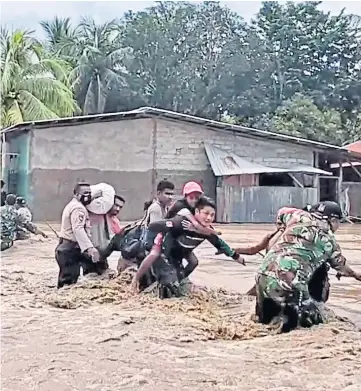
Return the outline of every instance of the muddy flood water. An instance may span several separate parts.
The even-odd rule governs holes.
[[[160,301],[151,295],[131,296],[127,283],[131,277],[127,273],[111,281],[89,278],[83,279],[73,288],[57,291],[55,287],[58,268],[53,256],[57,238],[46,226],[50,239],[33,238],[1,254],[1,326],[2,330],[1,377],[3,391],[90,391],[163,391],[188,390],[201,391],[232,390],[315,391],[328,390],[361,391],[361,332],[345,316],[361,327],[361,283],[345,278],[338,282],[333,274],[331,278],[332,289],[329,306],[338,316],[331,315],[329,324],[279,335],[276,331],[252,322],[254,305],[253,298],[244,295],[253,285],[255,271],[261,260],[260,256],[246,257],[247,267],[242,266],[215,254],[215,249],[205,243],[197,252],[201,264],[190,280],[197,286],[189,298]],[[361,225],[343,225],[337,236],[349,264],[361,272]],[[273,227],[264,225],[242,225],[238,226],[219,226],[223,238],[233,246],[256,242]],[[110,265],[115,267],[118,254],[112,254]]]

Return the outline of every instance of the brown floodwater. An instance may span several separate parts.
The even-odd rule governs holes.
[[[1,383],[3,391],[68,391],[72,390],[119,391],[169,391],[179,390],[202,391],[228,390],[317,391],[359,391],[361,382],[361,334],[350,322],[335,320],[325,325],[281,335],[251,321],[255,299],[242,295],[253,286],[255,272],[261,260],[260,256],[246,257],[247,265],[242,266],[215,254],[215,249],[205,243],[197,252],[201,264],[192,277],[192,283],[214,289],[197,291],[190,299],[160,301],[148,295],[132,296],[125,282],[127,278],[114,281],[82,280],[74,288],[57,291],[55,287],[58,268],[54,258],[55,236],[49,231],[50,240],[33,237],[30,241],[17,243],[15,247],[1,254],[1,286],[2,370]],[[344,277],[340,282],[333,276],[329,305],[338,315],[348,317],[361,327],[361,283]],[[219,225],[223,238],[233,246],[255,243],[273,228],[269,225]],[[348,261],[356,270],[361,270],[361,225],[343,225],[337,237]],[[116,265],[117,253],[110,260],[112,267]]]

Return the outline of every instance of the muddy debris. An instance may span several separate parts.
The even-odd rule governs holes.
[[[278,334],[280,329],[256,323],[253,315],[254,299],[248,296],[228,291],[224,289],[212,289],[194,285],[189,283],[187,296],[164,300],[160,300],[157,295],[157,288],[152,289],[135,296],[130,289],[130,284],[135,273],[135,269],[128,269],[115,279],[111,280],[90,276],[75,285],[44,295],[42,299],[44,303],[57,308],[68,309],[75,309],[81,307],[87,307],[97,304],[115,304],[122,309],[143,310],[151,310],[154,316],[161,315],[168,315],[175,319],[181,316],[186,320],[187,325],[196,331],[196,339],[207,340],[221,339],[226,340],[246,340],[264,336]],[[331,310],[327,309],[327,320],[331,322],[339,320]],[[194,341],[193,337],[186,338],[182,337],[183,342]]]

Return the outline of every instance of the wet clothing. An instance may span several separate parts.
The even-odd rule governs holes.
[[[113,236],[120,233],[122,229],[121,228],[119,220],[116,216],[111,216],[107,214],[103,215],[97,215],[89,212],[90,223],[91,227],[90,229],[92,241],[93,245],[97,248],[105,248],[109,243]]]
[[[306,313],[307,323],[319,323],[321,318],[316,302],[312,299],[309,285],[316,270],[322,267],[327,263],[334,269],[339,270],[344,266],[345,260],[327,221],[319,219],[315,216],[302,210],[289,210],[285,209],[278,214],[277,223],[285,227],[285,231],[279,242],[274,245],[264,258],[256,278],[257,298],[257,305],[256,310],[262,323],[268,323],[278,307],[278,312],[285,310],[297,315],[301,321]],[[324,274],[324,270],[320,269],[319,273]]]
[[[30,211],[25,205],[21,207],[16,210],[23,220],[23,221],[30,222],[32,221],[32,215]],[[16,235],[15,240],[25,240],[30,238],[30,233],[23,228],[19,226],[18,226],[16,231]]]
[[[325,302],[329,299],[330,283],[328,273],[330,267],[328,263],[324,263],[314,272],[308,285],[311,298],[319,302]],[[277,224],[285,228],[284,220],[280,217],[287,214],[291,214],[295,212],[299,212],[300,210],[299,208],[289,207],[284,207],[278,210],[277,217]],[[305,209],[301,210],[310,212],[306,209]]]
[[[158,282],[162,285],[168,286],[178,285],[179,282],[191,274],[197,265],[197,263],[190,263],[184,268],[182,263],[183,259],[189,258],[192,251],[200,245],[204,240],[208,240],[216,249],[234,259],[238,259],[239,255],[232,249],[221,239],[216,235],[204,235],[194,231],[188,231],[182,227],[182,222],[186,217],[178,215],[174,218],[155,222],[149,225],[148,229],[147,246],[151,243],[161,251],[161,255],[153,266],[153,272]],[[151,240],[155,237],[154,241]]]
[[[182,209],[188,209],[194,216],[195,212],[195,208],[190,207],[187,202],[185,198],[182,198],[174,203],[168,211],[165,218],[168,219],[174,218]]]
[[[14,205],[5,205],[0,208],[1,220],[1,251],[5,250],[11,247],[16,237],[16,232],[18,227],[23,228],[32,233],[36,234],[39,232],[37,228],[34,224],[30,222],[25,220],[18,212]]]
[[[24,206],[17,209],[17,211],[18,213],[24,221],[31,222],[32,220],[32,214],[28,207]]]
[[[76,283],[80,275],[80,269],[83,265],[83,275],[92,272],[97,272],[97,269],[103,267],[102,265],[94,264],[89,256],[85,252],[88,248],[93,248],[94,246],[90,238],[90,222],[88,212],[84,205],[74,198],[66,205],[63,211],[59,243],[55,250],[55,257],[59,267],[58,288],[68,285]]]
[[[109,268],[107,261],[100,261],[96,263],[93,263],[90,257],[86,254],[81,252],[77,243],[62,238],[61,237],[55,251],[56,255],[56,260],[59,266],[58,285],[57,283],[58,288],[68,285],[75,284],[79,279],[81,267],[83,270],[83,275],[86,275],[90,273],[95,273],[100,275]]]

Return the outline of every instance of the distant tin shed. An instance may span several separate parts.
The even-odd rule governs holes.
[[[217,220],[223,222],[246,222],[259,223],[273,221],[279,208],[286,205],[298,206],[317,203],[318,199],[318,191],[316,179],[317,175],[333,176],[331,172],[305,165],[291,165],[287,167],[278,167],[266,166],[248,161],[235,154],[205,143],[205,149],[213,171],[217,179],[216,197],[217,201]]]

